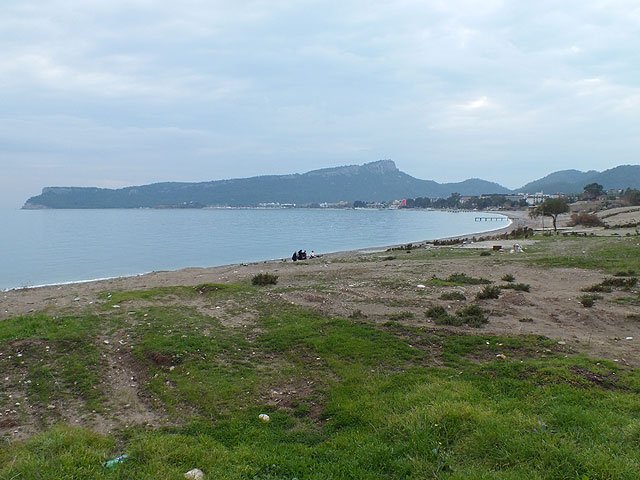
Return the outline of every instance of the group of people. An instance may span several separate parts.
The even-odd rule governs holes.
[[[305,260],[309,258],[315,258],[316,256],[315,252],[312,250],[310,254],[308,256],[306,250],[300,250],[298,251],[293,253],[292,258],[293,262],[300,260]]]

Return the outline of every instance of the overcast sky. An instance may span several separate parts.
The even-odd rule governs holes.
[[[640,163],[640,2],[636,0],[338,0],[1,0],[0,11],[0,206],[16,207],[48,185],[69,185],[114,187],[163,181],[199,181],[299,171],[392,158],[400,169],[419,178],[450,182],[478,176],[513,188],[559,169],[602,170],[621,164]]]

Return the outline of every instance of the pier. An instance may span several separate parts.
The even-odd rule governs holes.
[[[479,216],[474,218],[476,222],[489,221],[503,221],[507,218],[505,217],[497,217]]]

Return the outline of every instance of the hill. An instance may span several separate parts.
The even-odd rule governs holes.
[[[72,187],[45,187],[40,195],[28,199],[23,208],[141,208],[225,206],[253,206],[263,203],[286,203],[305,204],[346,201],[384,201],[408,197],[446,197],[455,192],[465,195],[478,195],[486,193],[509,193],[508,189],[498,184],[478,179],[470,179],[462,182],[440,184],[434,181],[417,179],[399,170],[391,159],[364,164],[316,170],[302,174],[276,175],[195,183],[183,183],[171,182],[115,189]]]
[[[574,170],[567,170],[555,172],[535,181],[529,183],[516,190],[518,192],[526,192],[530,193],[542,191],[546,193],[578,193],[582,192],[585,185],[596,182],[602,185],[606,190],[613,189],[640,188],[640,165],[622,165],[600,172],[594,170],[585,172]]]

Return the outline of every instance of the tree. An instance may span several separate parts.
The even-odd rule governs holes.
[[[605,194],[603,186],[599,184],[594,182],[589,184],[584,187],[584,191],[583,196],[586,199],[595,199]]]
[[[634,206],[636,205],[640,205],[640,190],[628,188],[625,192],[622,198],[630,205]]]
[[[569,205],[565,199],[561,198],[547,198],[544,202],[530,211],[530,216],[534,217],[543,216],[547,216],[552,218],[554,231],[557,231],[557,219],[558,215],[569,212]]]

